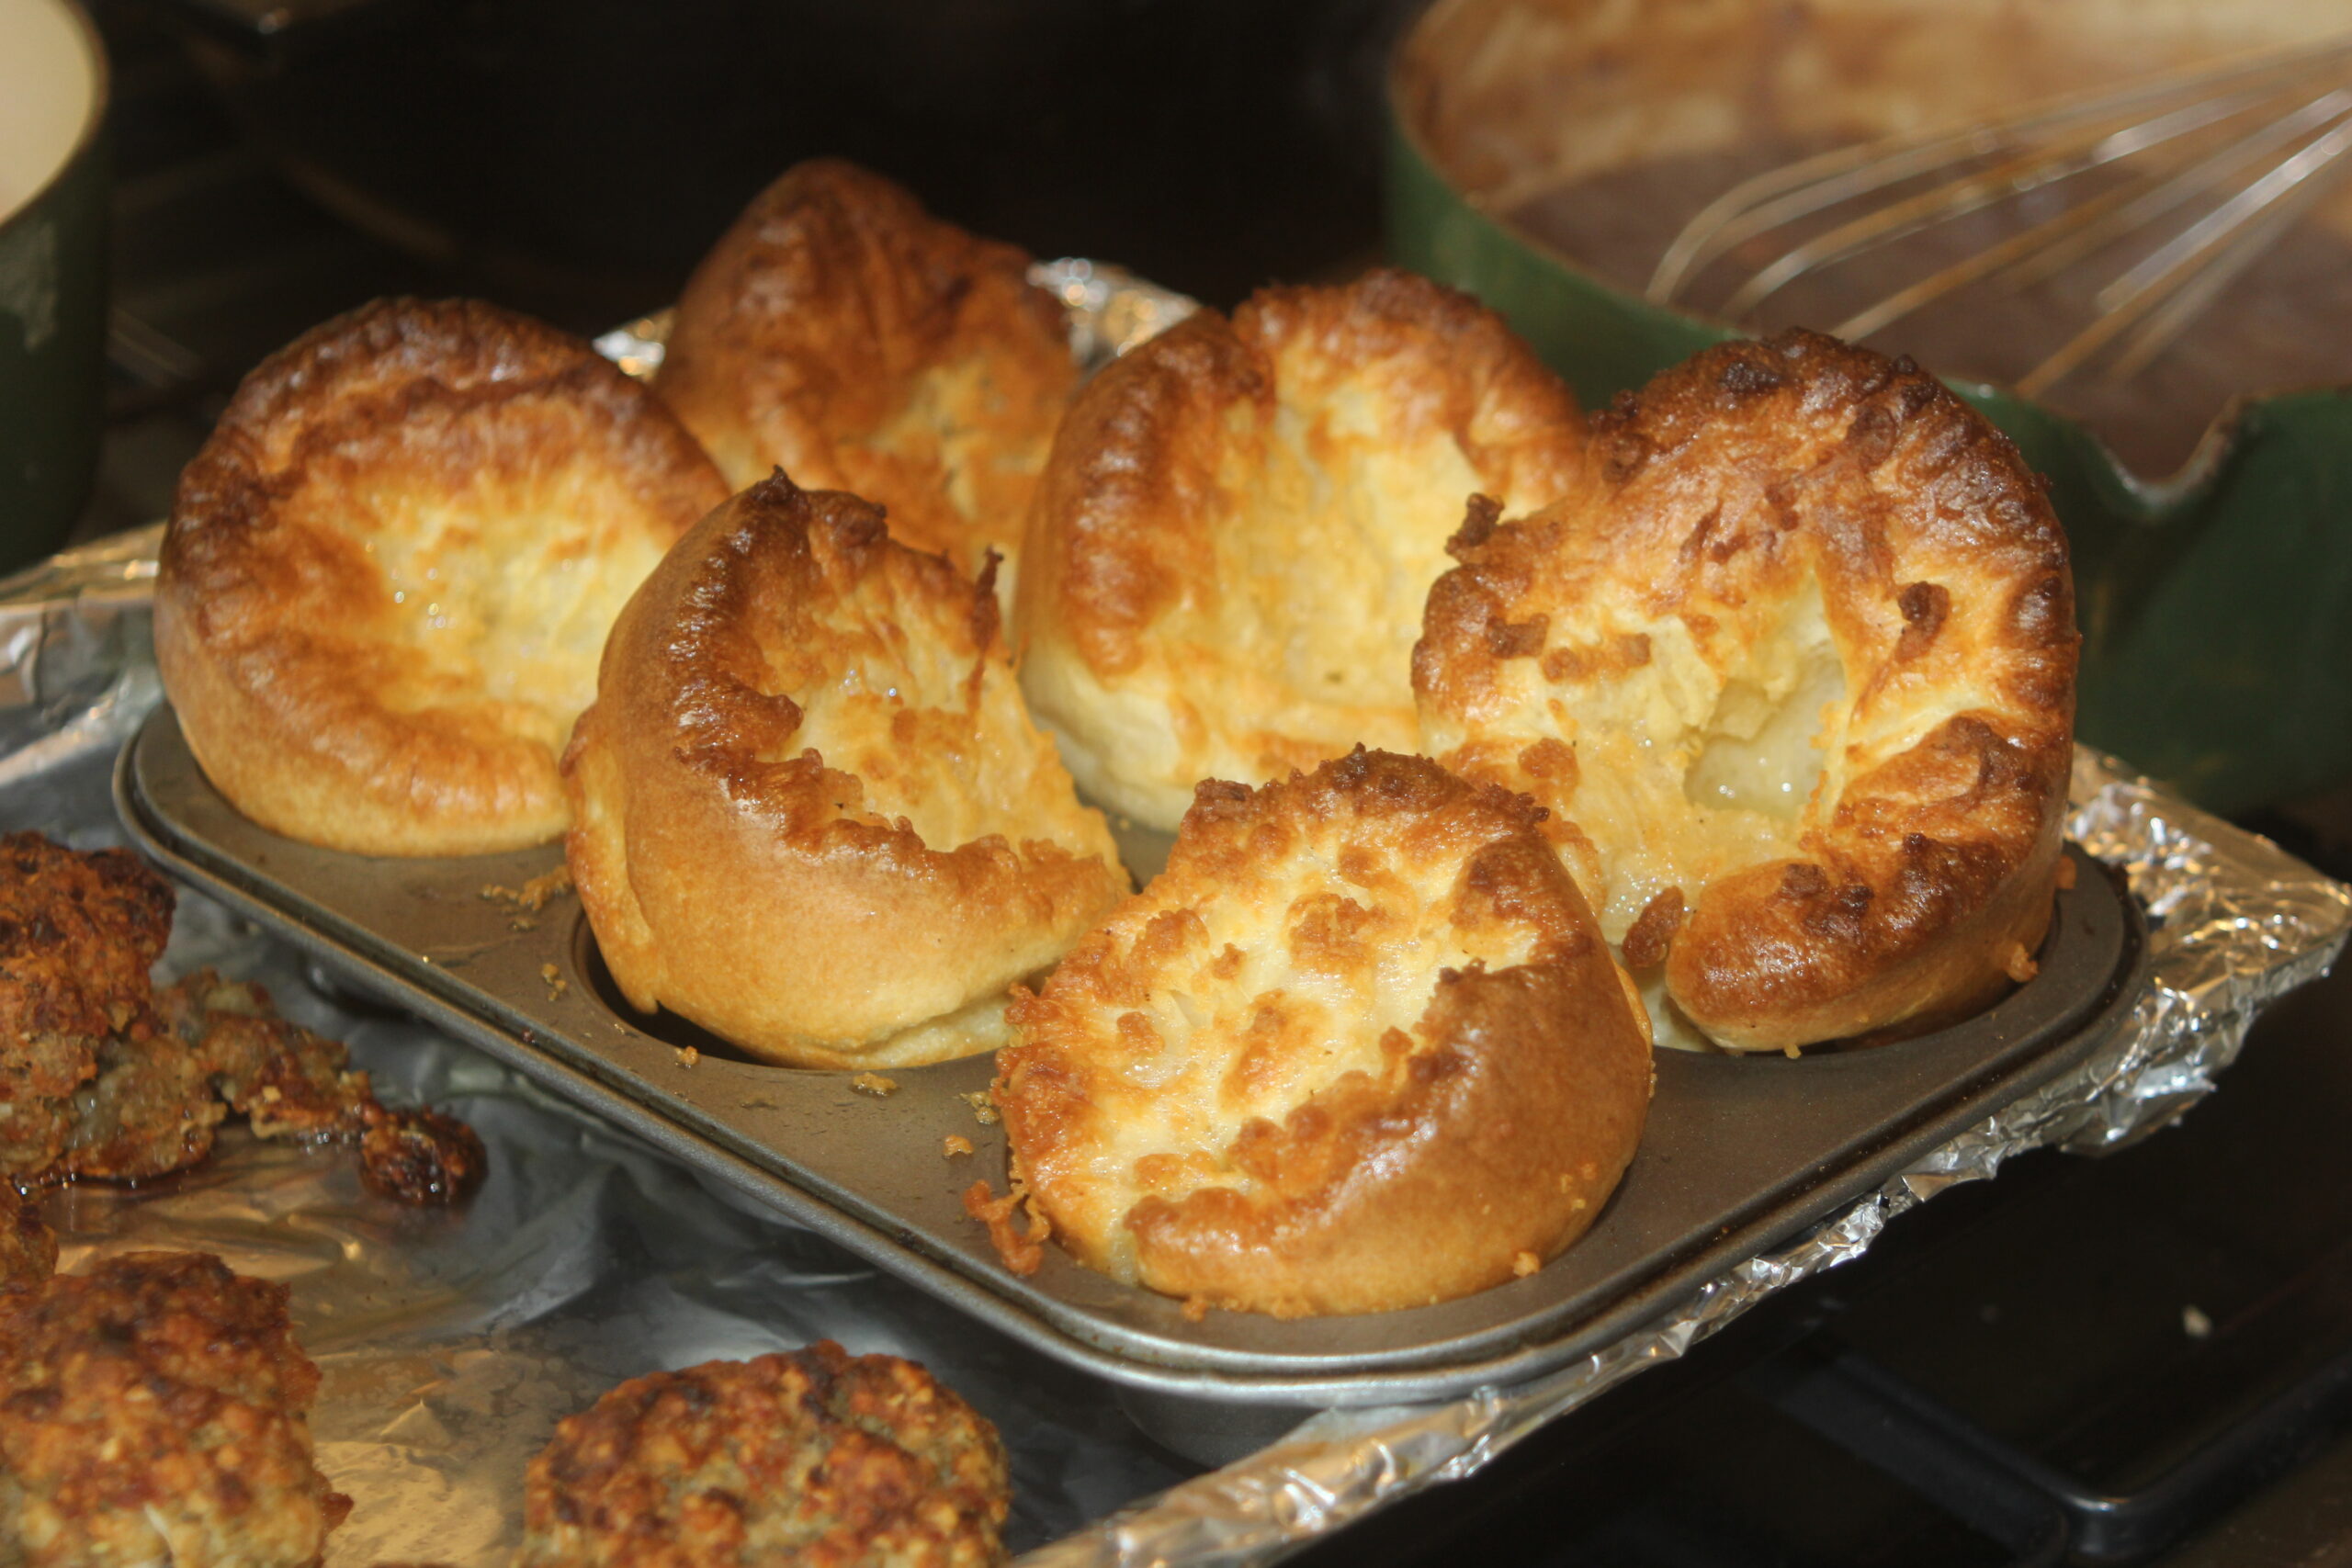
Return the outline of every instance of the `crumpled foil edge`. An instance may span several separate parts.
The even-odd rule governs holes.
[[[2168,788],[2134,775],[2117,759],[2076,748],[2067,833],[2097,858],[2121,870],[2152,919],[2153,978],[2116,1038],[2075,1071],[2012,1103],[1787,1246],[1732,1268],[1642,1330],[1542,1378],[1442,1404],[1338,1410],[1315,1416],[1269,1449],[1125,1509],[1019,1559],[1020,1568],[1141,1568],[1148,1564],[1239,1565],[1261,1562],[1428,1487],[1473,1474],[1528,1434],[1648,1368],[1678,1359],[1772,1294],[1861,1255],[1896,1216],[1959,1183],[1992,1178],[2008,1157],[2045,1146],[2090,1155],[2121,1147],[2168,1124],[2214,1089],[2216,1077],[2234,1061],[2256,1013],[2274,998],[2328,972],[2352,931],[2352,888],[2326,878],[2267,841],[2194,807]]]

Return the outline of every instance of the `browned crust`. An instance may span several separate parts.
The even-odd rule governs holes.
[[[1035,757],[992,756],[989,766],[1039,766],[1033,785],[1099,850],[1082,854],[1044,839],[1011,843],[1000,833],[933,848],[906,818],[876,816],[857,776],[832,767],[803,739],[795,681],[832,680],[822,613],[870,578],[888,580],[901,607],[922,606],[899,628],[910,641],[942,637],[933,656],[969,664],[972,702],[1018,701],[989,587],[889,538],[879,508],[842,492],[804,492],[781,475],[736,497],[684,539],[624,610],[606,649],[598,701],[582,719],[564,767],[581,811],[567,848],[580,896],[616,982],[639,1007],[667,1006],[762,1055],[813,1066],[886,1062],[888,1037],[988,997],[1051,963],[1125,887],[1100,817],[1081,810],[1046,741],[1031,732]]]
[[[1268,536],[1250,496],[1294,451],[1329,476],[1337,465],[1450,440],[1485,489],[1530,507],[1559,492],[1583,439],[1574,397],[1496,315],[1467,296],[1409,274],[1382,268],[1347,285],[1264,288],[1227,319],[1203,310],[1108,367],[1081,389],[1056,440],[1027,535],[1015,616],[1029,691],[1041,714],[1115,783],[1078,766],[1081,782],[1140,818],[1172,827],[1192,783],[1207,773],[1258,779],[1312,765],[1360,740],[1406,750],[1413,739],[1404,653],[1417,625],[1422,580],[1371,601],[1330,586],[1327,562],[1300,555],[1335,547],[1378,553],[1402,564],[1432,557],[1463,502],[1452,492],[1410,520],[1359,519],[1363,535],[1346,547]],[[1221,618],[1239,614],[1275,571],[1297,602],[1333,597],[1329,614],[1371,637],[1395,618],[1393,696],[1344,695],[1287,670],[1264,649],[1233,647]],[[1170,732],[1178,756],[1163,768],[1134,757],[1132,724]],[[1363,432],[1358,403],[1376,395],[1385,424]],[[1127,700],[1165,711],[1115,719],[1102,710]],[[1303,433],[1276,417],[1283,405],[1308,412]],[[1252,581],[1234,580],[1244,560]]]
[[[1061,305],[1026,280],[1027,254],[929,216],[911,194],[876,174],[836,159],[815,159],[795,166],[757,197],[699,265],[682,294],[655,385],[740,490],[781,466],[804,488],[850,491],[887,508],[894,537],[977,573],[988,548],[1013,555],[1040,467],[1078,376]],[[984,394],[955,400],[948,434],[901,425],[924,374],[957,365],[979,366]]]
[[[322,325],[267,360],[246,379],[180,483],[163,551],[156,596],[157,660],[188,740],[209,776],[244,813],[273,830],[334,848],[384,854],[462,854],[515,848],[555,836],[567,820],[554,766],[564,736],[537,734],[547,721],[461,680],[431,694],[412,691],[416,656],[382,572],[356,536],[327,519],[356,513],[397,529],[402,506],[446,506],[478,483],[529,493],[547,472],[584,473],[604,529],[634,531],[664,547],[725,495],[724,481],[666,408],[579,340],[482,302],[386,299]],[[545,560],[484,566],[528,582],[605,545],[550,537]]]
[[[1019,1043],[1001,1054],[995,1093],[1021,1169],[1062,1240],[1093,1267],[1105,1267],[1114,1242],[1066,1218],[1103,1156],[1106,1089],[1119,1074],[1120,1045],[1102,1042],[1104,1012],[1140,1005],[1165,978],[1159,965],[1199,938],[1204,910],[1250,865],[1295,852],[1310,825],[1336,821],[1446,878],[1457,929],[1503,922],[1535,933],[1527,961],[1499,969],[1444,969],[1409,1041],[1388,1043],[1385,1078],[1346,1073],[1274,1121],[1252,1119],[1222,1154],[1226,1175],[1172,1199],[1148,1194],[1125,1213],[1140,1283],[1192,1301],[1285,1315],[1381,1311],[1445,1299],[1503,1282],[1524,1271],[1521,1253],[1555,1257],[1589,1226],[1632,1156],[1645,1114],[1651,1082],[1647,1042],[1582,897],[1534,828],[1540,814],[1521,797],[1458,779],[1427,760],[1363,750],[1261,789],[1205,782],[1160,877],[1072,953],[1036,997],[1015,1003]]]
[[[887,1563],[898,1568],[979,1568],[1002,1561],[998,1533],[1009,1509],[1010,1482],[1004,1450],[992,1426],[917,1364],[883,1354],[852,1358],[829,1340],[803,1350],[661,1372],[618,1385],[585,1412],[567,1418],[526,1472],[521,1568],[733,1568],[749,1562]]]
[[[1669,371],[1599,418],[1577,485],[1559,503],[1521,523],[1468,526],[1455,547],[1462,563],[1432,590],[1415,672],[1425,713],[1474,734],[1499,705],[1498,671],[1510,658],[1563,659],[1544,649],[1550,616],[1565,618],[1609,583],[1634,582],[1659,612],[1680,615],[1703,637],[1702,609],[1792,591],[1806,571],[1817,577],[1856,713],[1891,720],[1958,690],[1974,697],[1903,752],[1883,756],[1858,743],[1836,798],[1812,803],[1795,857],[1748,867],[1700,890],[1666,960],[1675,1002],[1715,1039],[1744,1049],[1779,1049],[1859,1033],[1927,1030],[1981,1006],[2006,987],[2014,953],[2037,946],[2050,917],[2070,761],[2077,645],[2066,542],[2038,480],[2008,440],[1916,367],[1808,333],[1788,332],[1765,342],[1722,344]],[[1565,790],[1538,795],[1574,813],[1574,777]]]
[[[306,1416],[320,1376],[290,1335],[285,1285],[236,1276],[210,1255],[147,1252],[108,1258],[85,1275],[0,1287],[0,1554],[32,1564],[177,1561],[288,1568],[319,1562],[327,1535],[351,1506],[315,1469]]]

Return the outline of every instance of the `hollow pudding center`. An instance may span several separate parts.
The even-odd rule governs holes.
[[[507,726],[558,749],[596,693],[598,661],[607,632],[626,600],[663,555],[664,542],[647,523],[638,498],[619,490],[611,472],[542,462],[544,438],[524,430],[510,444],[493,434],[469,443],[478,464],[445,486],[333,481],[293,498],[288,513],[354,544],[379,573],[380,594],[370,615],[329,617],[313,635],[357,637],[386,649],[379,700],[395,713],[462,706],[486,701],[504,707]]]
[[[813,748],[830,768],[855,775],[862,788],[858,810],[879,823],[904,818],[930,849],[948,852],[994,834],[1015,845],[1047,840],[1082,855],[1096,852],[1095,834],[1056,770],[1051,747],[1028,720],[1009,670],[972,651],[972,601],[911,591],[888,570],[874,570],[845,592],[818,595],[797,612],[817,623],[775,621],[761,627],[767,694],[789,696],[801,709],[801,723],[765,761],[786,761]]]
[[[1798,818],[1820,781],[1825,762],[1824,744],[1834,711],[1843,704],[1847,689],[1843,667],[1829,634],[1817,583],[1808,582],[1806,592],[1782,626],[1781,637],[1725,679],[1706,724],[1702,748],[1684,777],[1684,794],[1692,805],[1706,810],[1753,812],[1790,820]]]
[[[1589,685],[1572,680],[1560,695],[1578,756],[1580,782],[1566,812],[1593,841],[1608,880],[1599,911],[1605,934],[1618,943],[1654,899],[1674,888],[1692,904],[1708,884],[1740,867],[1793,853],[1840,730],[1848,682],[1816,583],[1808,577],[1798,592],[1735,627],[1703,621],[1704,643],[1684,620],[1671,615],[1602,640],[1640,650],[1638,663]]]
[[[1395,734],[1334,730],[1334,739],[1411,747],[1410,658],[1429,586],[1449,564],[1443,547],[1480,479],[1453,435],[1375,387],[1283,391],[1270,419],[1253,438],[1235,433],[1227,483],[1240,516],[1218,539],[1217,581],[1224,585],[1221,626],[1212,634],[1236,664],[1277,679],[1305,710],[1373,710],[1395,716]],[[1256,411],[1241,407],[1231,417],[1249,423]],[[1346,722],[1332,711],[1319,721],[1327,726]]]

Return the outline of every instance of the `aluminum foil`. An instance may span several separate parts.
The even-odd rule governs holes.
[[[322,1468],[357,1504],[330,1546],[330,1568],[402,1559],[481,1568],[504,1562],[518,1534],[522,1468],[560,1418],[628,1375],[834,1337],[854,1351],[887,1350],[923,1361],[999,1423],[1012,1451],[1017,1500],[1009,1539],[1030,1568],[1264,1562],[1412,1492],[1473,1472],[1521,1437],[1649,1366],[1679,1357],[1767,1295],[1860,1254],[1893,1217],[1958,1182],[1992,1177],[2008,1156],[2048,1145],[2096,1154],[2163,1127],[2213,1088],[2261,1006],[2325,971],[2352,929],[2352,894],[2262,840],[2205,814],[2109,758],[2077,751],[2070,832],[2095,855],[2122,868],[2154,919],[2153,982],[2111,1044],[2076,1072],[2005,1110],[1790,1245],[1732,1269],[1644,1330],[1543,1379],[1442,1404],[1329,1412],[1250,1459],[1198,1477],[1136,1435],[1102,1385],[1006,1340],[808,1234],[714,1198],[683,1170],[454,1042],[316,983],[291,953],[187,894],[164,972],[208,963],[265,982],[289,1015],[350,1043],[390,1101],[447,1103],[484,1134],[492,1176],[474,1202],[456,1214],[401,1212],[363,1193],[346,1156],[266,1145],[233,1134],[202,1169],[133,1190],[86,1185],[48,1197],[66,1267],[139,1247],[206,1247],[240,1270],[292,1283],[299,1336],[326,1373],[313,1421]],[[0,829],[39,827],[84,847],[117,841],[107,785],[113,753],[158,698],[146,614],[159,529],[85,546],[0,583]],[[1063,260],[1032,269],[1071,309],[1073,352],[1096,365],[1191,311],[1192,303],[1096,263]],[[597,346],[636,376],[658,366],[668,321],[655,316],[605,336]]]

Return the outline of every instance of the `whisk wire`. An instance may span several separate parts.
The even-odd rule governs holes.
[[[2168,175],[2144,171],[1854,312],[1830,329],[1837,336],[1861,339],[1971,284],[1996,277],[2012,288],[2029,288],[2206,193],[2263,156],[2313,132],[2346,106],[2339,89],[2224,146],[2189,167]],[[2205,107],[2228,112],[2179,111],[2146,127],[2150,134],[2119,144],[2127,155],[2211,126],[2253,106],[2234,98]]]
[[[2206,202],[2207,208],[2096,293],[2091,321],[2017,383],[2033,396],[2128,337],[2108,375],[2123,378],[2139,370],[2343,175],[2352,150],[2352,34],[2222,63],[2186,67],[2117,88],[2081,93],[1960,129],[1888,137],[1807,158],[1742,182],[1692,218],[1660,257],[1646,296],[1668,305],[1718,262],[1765,237],[1819,217],[1828,225],[1792,239],[1732,288],[1719,313],[1737,321],[1796,278],[2093,171],[2109,170],[2097,187],[2057,212],[1863,306],[1832,329],[1845,337],[1864,337],[1970,284],[1991,280],[2022,289]],[[1840,220],[1835,209],[1883,194],[1883,203]]]
[[[2137,372],[2281,231],[2325,190],[2324,177],[2338,171],[2346,153],[2352,151],[2352,119],[2347,118],[2164,245],[2099,292],[2099,314],[2075,337],[2018,380],[2017,389],[2026,396],[2037,396],[2084,364],[2144,318],[2147,323],[2109,372],[2117,379]]]
[[[1899,134],[1827,151],[1745,180],[1696,214],[1662,255],[1645,294],[1656,303],[1668,304],[1710,264],[1747,240],[1797,220],[1965,159],[1988,155],[2025,136],[2086,119],[2114,119],[2176,97],[2195,97],[2272,77],[2316,72],[2352,54],[2352,36],[2315,47],[2297,46],[2254,55],[2218,68],[2201,65],[2179,68],[2117,89],[2096,89],[2047,101],[1961,129]]]

